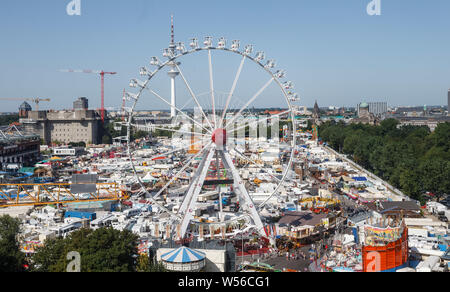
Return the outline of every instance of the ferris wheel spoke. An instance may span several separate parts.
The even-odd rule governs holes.
[[[221,119],[220,126],[221,127],[223,126],[227,111],[231,101],[232,96],[233,96],[239,79],[245,62],[246,56],[244,55],[240,64],[239,68],[237,72],[231,89],[227,99],[225,107],[223,111]]]
[[[214,148],[210,146],[209,152],[205,153],[201,163],[198,168],[197,172],[192,181],[191,185],[179,210],[178,214],[182,214],[183,218],[180,225],[181,227],[181,238],[183,238],[186,233],[189,224],[192,219],[194,219],[194,208],[197,201],[199,195],[201,191],[209,169],[210,165],[215,154]]]
[[[186,79],[181,69],[178,64],[175,63],[176,66],[191,96],[194,100],[201,111],[201,112],[203,116],[206,120],[210,127],[210,129],[214,129],[211,124],[203,109],[198,100],[196,96]],[[211,132],[210,130],[209,132]]]
[[[176,107],[163,98],[157,93],[154,91],[150,89],[148,89],[151,93],[164,102],[173,108],[191,121],[195,124],[211,134],[212,134],[212,131],[207,129],[208,128],[202,127],[204,126],[190,117],[185,113],[181,110]]]
[[[214,83],[213,74],[212,59],[211,50],[208,50],[209,71],[210,79],[211,101],[212,99],[212,109],[214,124],[215,127],[217,127],[217,122],[215,104],[215,100]]]
[[[246,188],[244,183],[239,175],[237,170],[233,163],[233,161],[228,153],[223,151],[220,153],[225,164],[229,167],[233,177],[235,183],[235,187],[240,190],[240,194],[248,209],[248,211],[259,233],[264,236],[264,226],[258,213],[258,211],[253,201]]]
[[[181,170],[179,170],[173,178],[153,197],[155,199],[159,197],[176,179],[178,179],[181,175],[191,164],[193,162],[199,157],[200,157],[205,150],[206,149],[213,143],[211,142],[209,142],[206,146],[195,155],[183,166]]]
[[[144,128],[150,132],[152,129],[166,131],[183,134],[191,134],[198,135],[203,137],[205,136],[209,136],[209,134],[207,134],[196,132],[190,132],[177,129],[175,129],[172,127],[155,127],[154,124],[147,124],[144,126],[143,126],[136,124],[131,124],[138,129],[140,129]]]
[[[248,106],[252,104],[265,90],[274,80],[275,80],[273,76],[249,101],[245,104],[245,105],[233,118],[226,126],[225,128],[228,129],[228,127],[234,123],[239,116],[241,116],[242,112],[248,108]]]
[[[167,155],[182,151],[183,150],[189,149],[190,147],[202,144],[206,142],[208,140],[203,140],[196,143],[184,146],[171,151],[159,154],[152,157],[149,159],[151,160],[162,157],[167,156]]]
[[[154,127],[150,126],[153,130],[154,129],[165,131],[168,131],[176,133],[185,134],[191,135],[191,134],[200,136],[204,137],[206,136],[210,136],[207,134],[205,134],[197,132],[191,132],[179,130],[175,129],[167,128]]]
[[[259,164],[250,158],[246,156],[239,151],[235,149],[231,150],[234,151],[240,157],[255,165],[257,165]],[[272,174],[267,171],[263,168],[261,168],[261,170],[270,176],[278,182],[281,182],[281,180],[276,177]]]
[[[238,131],[242,129],[244,129],[249,126],[262,122],[268,121],[270,119],[276,118],[291,112],[291,110],[288,110],[281,113],[274,115],[270,115],[269,117],[258,120],[257,121],[253,121],[247,124],[246,122],[248,121],[244,120],[245,126],[241,126],[241,127],[235,129],[231,129],[230,132],[231,133]]]

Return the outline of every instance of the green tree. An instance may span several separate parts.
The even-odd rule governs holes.
[[[384,120],[380,123],[381,135],[384,136],[388,134],[396,131],[399,124],[399,121],[394,119],[388,119]]]
[[[136,265],[138,237],[128,230],[120,231],[110,228],[102,228],[94,231],[87,229],[83,229],[73,232],[66,239],[58,238],[48,242],[42,247],[38,248],[33,258],[33,270],[37,271],[54,272],[65,272],[70,261],[66,257],[69,252],[75,251],[80,253],[81,259],[81,272],[132,272],[136,271]]]
[[[107,135],[104,135],[102,138],[102,144],[108,145],[112,144],[112,140],[111,136]]]
[[[155,263],[151,261],[148,255],[143,254],[141,255],[140,255],[137,261],[137,269],[136,267],[137,272],[166,272],[166,270],[162,264],[160,263]]]
[[[16,115],[0,115],[0,126],[8,126],[13,123],[18,122],[19,122],[19,116],[18,114]]]
[[[138,131],[133,135],[134,139],[141,139],[146,137],[150,134],[148,132],[142,131]]]
[[[35,272],[52,272],[65,271],[57,269],[58,263],[63,255],[64,255],[66,240],[59,238],[52,239],[46,240],[43,246],[36,249],[36,253],[33,255],[32,260],[31,270]]]
[[[20,251],[20,246],[18,240],[18,235],[20,231],[20,221],[11,217],[7,215],[0,217],[0,272],[21,272],[25,271],[24,266],[26,263],[25,259],[25,255]]]
[[[347,125],[330,121],[321,125],[319,129],[320,138],[336,150],[350,155],[355,162],[389,182],[413,198],[419,199],[424,192],[429,191],[438,195],[450,192],[450,139],[450,123],[440,123],[432,134],[428,127],[406,126],[399,127],[399,121],[392,119],[387,119],[378,126],[359,124],[353,124]]]
[[[429,191],[435,194],[439,197],[447,193],[450,188],[450,162],[436,159],[423,161],[419,168],[422,175],[423,186],[424,190]]]

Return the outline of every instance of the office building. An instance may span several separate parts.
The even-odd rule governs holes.
[[[388,107],[387,102],[369,102],[368,104],[367,102],[369,114],[370,113],[377,117],[384,116],[388,111]],[[360,104],[357,105],[357,109],[358,117],[360,114]]]
[[[102,134],[103,128],[100,114],[96,111],[87,109],[88,101],[86,98],[81,98],[74,102],[74,110],[46,111],[32,111],[28,112],[27,118],[19,120],[24,126],[27,131],[37,134],[48,144],[59,142],[67,144],[71,142],[77,143],[82,142],[89,144],[100,144],[102,139]]]

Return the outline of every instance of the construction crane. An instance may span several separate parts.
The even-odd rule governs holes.
[[[34,103],[35,103],[36,107],[36,111],[39,111],[39,103],[42,101],[50,102],[51,100],[51,99],[33,98],[0,98],[0,100],[17,101],[30,101]]]
[[[105,74],[112,75],[114,75],[118,73],[116,72],[106,72],[102,70],[101,71],[93,70],[81,70],[63,69],[65,70],[60,70],[61,72],[68,73],[80,73],[95,74],[99,74],[101,77],[101,118],[103,123],[105,119],[105,113],[104,115],[105,110],[104,105],[104,80]]]

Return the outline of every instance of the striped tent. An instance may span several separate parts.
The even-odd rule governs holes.
[[[183,246],[179,248],[167,253],[162,255],[161,258],[164,261],[170,263],[178,263],[183,264],[187,263],[198,262],[204,260],[206,256],[205,253],[198,251],[193,250]]]

